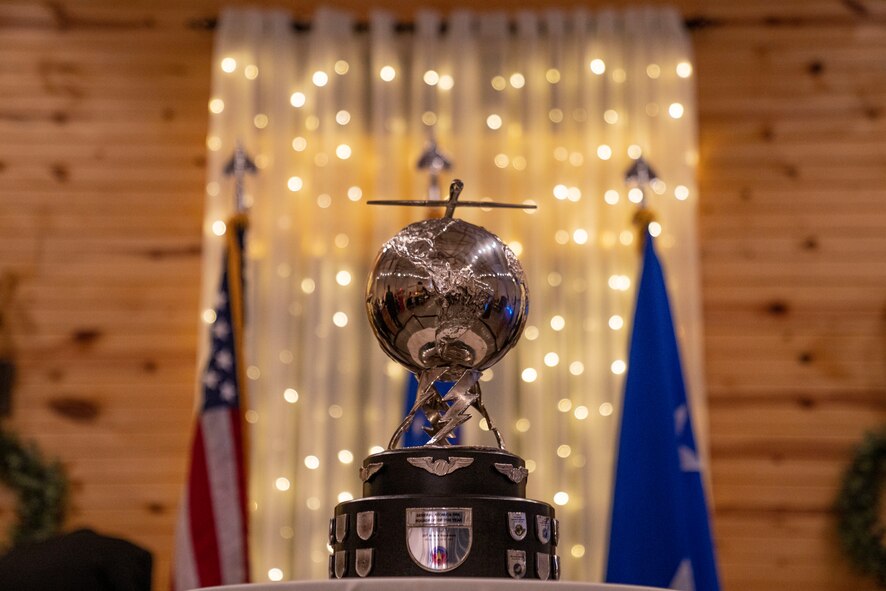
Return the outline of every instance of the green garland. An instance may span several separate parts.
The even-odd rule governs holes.
[[[17,520],[11,527],[9,543],[13,546],[46,539],[58,531],[64,519],[67,507],[68,484],[61,466],[58,462],[46,464],[35,444],[23,445],[16,436],[0,428],[0,484],[5,485],[14,491],[18,498],[16,513]]]
[[[886,526],[880,518],[880,507],[886,492],[886,427],[866,435],[845,475],[836,506],[838,521],[838,530],[844,549],[855,565],[875,579],[880,586],[886,588]]]

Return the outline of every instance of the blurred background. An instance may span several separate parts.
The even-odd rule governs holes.
[[[886,5],[865,0],[745,1],[672,2],[685,16],[693,46],[699,122],[699,214],[708,424],[711,469],[715,535],[725,591],[795,588],[836,591],[874,589],[874,583],[856,576],[838,547],[832,508],[843,472],[863,434],[886,419],[886,121]],[[7,426],[63,462],[71,482],[71,508],[65,528],[89,527],[134,541],[154,552],[154,587],[167,588],[176,511],[187,465],[197,369],[207,132],[213,32],[205,23],[218,17],[221,1],[7,2],[0,6],[0,273],[2,283],[0,353],[17,368]],[[415,8],[410,1],[374,2],[408,22]],[[13,522],[14,493],[0,487],[0,522]],[[308,21],[319,2],[274,3]],[[468,3],[434,0],[422,4],[445,13]],[[360,2],[338,1],[335,5],[365,16],[369,8]],[[482,8],[513,10],[509,1],[489,0]],[[544,9],[545,2],[527,1],[520,8]]]

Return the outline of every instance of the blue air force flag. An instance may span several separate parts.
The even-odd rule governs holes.
[[[639,284],[625,389],[616,469],[606,581],[610,582],[663,587],[685,591],[719,591],[716,563],[700,469],[678,351],[662,268],[656,255],[652,238],[647,233],[642,274]]]

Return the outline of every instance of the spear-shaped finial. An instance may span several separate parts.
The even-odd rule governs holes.
[[[242,214],[246,208],[244,201],[244,180],[246,174],[253,174],[257,172],[257,168],[255,164],[246,153],[242,146],[241,142],[237,141],[234,152],[231,158],[225,166],[223,170],[225,176],[234,176],[234,192],[236,211]]]
[[[647,207],[647,191],[651,183],[659,178],[650,165],[641,156],[636,159],[626,172],[625,177],[626,184],[630,187],[639,189],[641,192],[641,198],[633,218],[633,223],[637,226],[639,235],[638,246],[642,252],[642,250],[646,234],[650,223],[655,220],[655,215],[653,211]]]
[[[658,179],[658,176],[642,156],[637,158],[625,174],[625,181],[628,186],[636,187],[640,189],[643,196],[639,206],[646,207],[646,192],[647,188],[653,181]]]
[[[439,176],[442,171],[451,169],[452,165],[451,161],[446,155],[439,151],[437,144],[432,135],[427,147],[418,160],[416,165],[419,170],[426,170],[429,176],[428,197],[429,200],[441,200],[441,195],[439,181]]]

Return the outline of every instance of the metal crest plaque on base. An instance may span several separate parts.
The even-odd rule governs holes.
[[[499,238],[484,229],[452,217],[457,206],[510,207],[506,204],[457,201],[463,184],[453,180],[448,200],[384,203],[447,207],[443,218],[422,220],[405,228],[381,248],[367,286],[367,312],[375,335],[386,353],[418,376],[416,402],[392,436],[386,450],[367,457],[358,471],[363,484],[363,498],[340,502],[330,523],[330,577],[446,576],[559,579],[559,561],[556,550],[559,525],[549,504],[525,498],[528,473],[523,459],[508,451],[483,402],[479,378],[517,342],[527,318],[529,299],[522,268],[513,252]],[[495,439],[496,447],[452,446],[455,429],[471,418],[470,410],[479,412]],[[429,420],[427,445],[399,449],[400,439],[420,412]],[[453,383],[444,396],[437,387],[438,380]]]
[[[413,561],[423,569],[433,572],[446,572],[454,569],[463,563],[471,550],[472,538],[472,508],[435,508],[431,509],[409,508],[406,511],[406,537],[409,554]]]

